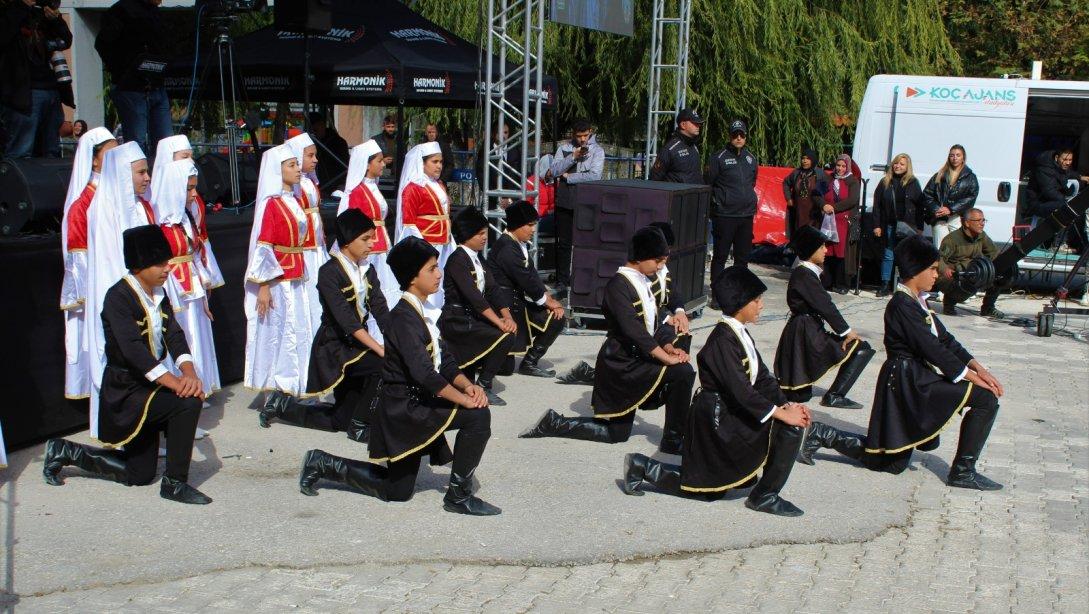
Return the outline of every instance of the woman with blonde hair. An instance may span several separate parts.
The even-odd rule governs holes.
[[[921,186],[913,173],[911,157],[905,153],[900,153],[894,156],[887,167],[884,178],[878,183],[874,193],[873,207],[874,221],[874,235],[885,244],[881,270],[881,285],[876,294],[878,298],[888,296],[893,292],[892,278],[894,258],[893,251],[899,241],[921,232],[924,201]]]
[[[928,208],[933,232],[933,239],[935,247],[939,248],[944,237],[961,227],[961,217],[966,210],[974,206],[979,190],[978,180],[974,173],[966,164],[966,151],[962,145],[956,144],[950,148],[946,162],[928,182],[924,191],[924,199]]]

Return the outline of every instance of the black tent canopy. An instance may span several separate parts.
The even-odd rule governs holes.
[[[319,104],[354,104],[378,106],[414,106],[471,107],[476,104],[480,48],[433,23],[397,0],[332,0],[332,28],[325,34],[310,36],[311,103]],[[303,35],[268,26],[234,39],[235,72],[242,99],[276,102],[303,102],[303,64],[305,44]],[[188,98],[193,85],[193,54],[173,60],[167,68],[166,87],[173,98]],[[194,98],[218,99],[220,95],[217,70],[198,65]],[[545,106],[556,106],[556,80],[549,78],[544,81]],[[215,64],[215,54],[197,61]],[[514,98],[520,98],[520,92],[512,92]]]

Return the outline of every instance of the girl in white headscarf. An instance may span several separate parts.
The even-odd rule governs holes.
[[[66,358],[65,397],[69,399],[82,399],[90,396],[91,386],[85,331],[88,264],[87,243],[87,217],[90,204],[97,188],[105,153],[117,145],[115,138],[107,129],[99,127],[85,133],[80,139],[73,160],[73,168],[65,203],[61,229],[64,272],[59,307],[65,314],[65,352]]]
[[[145,193],[150,183],[146,158],[136,141],[131,141],[110,150],[105,154],[100,180],[88,211],[87,253],[88,257],[87,296],[85,306],[87,316],[85,331],[92,388],[90,396],[90,431],[93,438],[98,436],[98,395],[106,362],[105,351],[105,339],[102,328],[101,315],[106,292],[128,272],[125,266],[122,245],[122,232],[130,228],[148,224],[148,218],[154,218],[150,205],[138,195]]]
[[[201,196],[195,193],[185,208],[197,233],[197,253],[210,278],[211,284],[210,289],[218,288],[225,283],[208,236],[206,220],[206,206]],[[193,149],[186,135],[174,135],[160,140],[156,148],[156,155],[152,172],[153,178],[170,162],[186,159],[193,159]],[[147,198],[154,203],[154,185],[152,185]]]
[[[376,227],[376,240],[368,261],[375,269],[388,305],[393,306],[399,301],[402,293],[395,277],[386,262],[388,251],[393,244],[384,222],[388,211],[388,205],[378,186],[378,180],[385,167],[385,157],[377,143],[372,139],[352,148],[349,161],[345,184],[345,192],[341,193],[338,215],[349,208],[359,209],[373,221]],[[371,319],[368,327],[373,337],[377,328]]]
[[[317,147],[308,133],[302,133],[284,142],[295,156],[302,172],[302,178],[294,190],[295,195],[307,216],[308,228],[303,244],[308,277],[306,285],[311,304],[311,310],[316,316],[322,312],[317,287],[317,271],[329,258],[320,212],[321,193],[317,185],[316,167],[318,162]],[[313,321],[315,335],[320,322],[320,317],[315,317]]]
[[[442,156],[439,142],[426,142],[414,146],[406,155],[398,192],[396,235],[398,242],[408,236],[421,237],[439,251],[439,266],[444,267],[448,257],[456,248],[450,230],[450,201],[445,189],[438,180],[442,169]],[[426,306],[440,311],[444,300],[443,290],[440,285],[439,291],[429,297]]]
[[[302,176],[297,158],[285,144],[270,149],[263,154],[259,178],[255,215],[250,241],[249,260],[245,277],[245,311],[247,319],[247,335],[244,383],[247,388],[272,392],[267,404],[290,402],[287,395],[298,396],[305,391],[314,326],[321,313],[313,315],[305,283],[308,275],[316,275],[316,271],[308,271],[305,263],[303,241],[309,230],[309,216],[304,212],[294,191]]]
[[[197,169],[192,160],[185,158],[162,165],[156,164],[157,169],[152,180],[153,207],[157,219],[171,249],[171,274],[165,285],[166,292],[175,310],[178,323],[185,334],[198,376],[204,386],[204,395],[210,395],[220,388],[220,382],[212,329],[212,316],[208,303],[207,289],[211,286],[210,275],[201,262],[198,252],[199,241],[196,230],[186,211],[187,204],[196,195]]]

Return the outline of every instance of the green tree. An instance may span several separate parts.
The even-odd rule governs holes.
[[[965,74],[970,76],[993,77],[1008,73],[1030,74],[1032,60],[1044,61],[1044,78],[1064,80],[1089,80],[1089,1],[1083,0],[945,0],[942,4],[942,13],[950,39],[962,58]]]
[[[705,152],[725,145],[724,130],[733,116],[742,117],[750,123],[752,148],[763,161],[793,165],[802,145],[811,145],[827,159],[852,138],[853,121],[870,75],[881,73],[922,74],[960,74],[961,62],[940,18],[943,12],[938,0],[900,0],[892,3],[860,0],[693,0],[688,101],[707,118],[703,140]],[[635,0],[635,35],[629,38],[553,24],[546,25],[545,70],[560,80],[560,125],[582,115],[592,119],[607,140],[624,145],[638,145],[645,128],[651,0]],[[470,41],[481,42],[484,0],[417,0],[415,10]]]

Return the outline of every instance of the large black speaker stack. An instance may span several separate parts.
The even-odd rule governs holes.
[[[195,160],[198,171],[198,191],[207,204],[218,203],[229,205],[231,197],[229,162],[227,156],[223,154],[205,153]],[[256,154],[240,154],[238,158],[240,197],[242,205],[251,201],[256,197],[259,170],[259,159]]]
[[[59,232],[67,188],[72,168],[72,159],[50,159],[46,158],[12,159],[0,159],[0,236],[12,236],[22,232],[31,233]]]
[[[710,188],[706,186],[635,180],[608,180],[576,184],[574,198],[574,221],[570,295],[570,305],[574,310],[599,309],[607,282],[626,261],[629,238],[639,229],[653,222],[665,221],[672,225],[677,240],[668,263],[675,290],[690,310],[702,307],[704,296],[704,278],[706,266],[708,216],[710,203]]]

